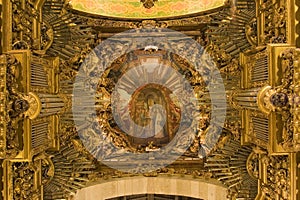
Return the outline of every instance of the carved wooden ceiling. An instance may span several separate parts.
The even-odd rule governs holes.
[[[274,199],[299,200],[300,183],[299,80],[300,67],[299,18],[298,1],[264,0],[177,0],[173,1],[157,0],[152,8],[146,9],[139,0],[118,1],[114,0],[103,1],[27,0],[2,0],[1,5],[0,108],[0,155],[2,167],[0,171],[2,196],[4,200],[21,199],[40,200],[67,199],[82,188],[110,180],[142,176],[149,177],[164,176],[190,178],[224,186],[227,190],[227,198],[231,200]],[[129,126],[124,129],[119,127],[118,118],[112,115],[116,105],[121,107],[119,114],[127,119],[132,118],[135,123],[141,126],[149,125],[153,105],[160,105],[166,109],[167,119],[158,135],[141,139],[135,136],[147,136],[147,130]],[[178,129],[178,121],[185,117],[188,126],[197,121],[197,126],[184,129],[189,137],[179,138],[176,149],[180,154],[172,164],[164,165],[167,159],[165,154],[155,155],[176,137],[174,131]],[[162,77],[172,90],[154,83],[138,88],[129,101],[129,111],[124,114],[122,94],[128,95],[139,81],[149,79],[153,81]],[[187,81],[194,93],[174,97],[174,92],[186,87],[173,87],[184,82],[174,76],[162,65],[167,65]],[[123,78],[126,73],[137,66],[152,67],[151,63],[158,63],[159,68],[152,68],[151,77],[145,75],[143,70],[133,72],[137,78]],[[209,91],[209,80],[213,83],[221,80],[224,84],[225,95]],[[197,107],[186,114],[180,114],[187,104],[182,104],[187,99],[193,99],[198,102]],[[94,88],[96,92],[93,98],[81,96],[84,101],[76,101],[77,91],[90,93]],[[224,124],[208,122],[224,111]],[[114,96],[114,89],[121,79],[123,91]],[[91,106],[81,106],[79,112],[73,107],[93,101]],[[95,70],[108,63],[107,68],[100,74]],[[150,194],[152,199],[173,198]],[[147,45],[138,45],[144,38],[150,38]],[[221,101],[223,96],[226,103],[222,106],[214,106]],[[168,38],[165,43],[154,38]],[[96,126],[103,130],[103,135],[97,132]],[[191,142],[183,151],[181,145]],[[112,98],[117,99],[118,104],[112,104]],[[165,46],[175,51],[166,52]],[[133,136],[126,135],[125,131],[132,132]],[[153,164],[160,167],[149,170]],[[126,199],[142,198],[133,196]],[[96,112],[88,112],[91,107]],[[157,117],[161,120],[162,112]],[[98,156],[106,158],[97,160]],[[152,126],[157,128],[157,123]]]

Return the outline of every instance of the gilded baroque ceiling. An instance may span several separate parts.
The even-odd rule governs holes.
[[[142,3],[137,0],[78,0],[71,0],[69,3],[71,7],[75,10],[95,15],[98,15],[108,17],[116,17],[122,19],[140,19],[161,18],[176,17],[200,13],[205,11],[209,11],[220,7],[224,5],[224,0],[162,0],[156,1],[154,6],[149,9],[144,7]]]
[[[14,0],[1,2],[0,109],[0,180],[1,200],[65,200],[75,197],[78,192],[96,185],[100,186],[121,180],[150,180],[154,177],[163,181],[179,179],[189,183],[199,199],[209,199],[208,192],[196,187],[192,183],[206,186],[213,185],[223,189],[227,200],[300,200],[300,54],[299,1],[263,0],[141,0],[71,0]],[[193,198],[191,192],[184,197],[177,193],[155,194],[149,190],[148,194],[137,192],[133,195],[109,194],[99,191],[104,199],[132,199]]]

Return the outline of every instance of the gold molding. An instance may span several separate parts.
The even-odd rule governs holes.
[[[271,103],[267,104],[266,103],[266,99],[265,99],[268,92],[272,89],[271,86],[267,86],[263,87],[258,93],[257,98],[258,99],[257,102],[258,106],[261,111],[267,115],[269,115],[272,110],[272,108],[270,108]],[[268,99],[267,101],[269,101]]]
[[[30,92],[27,94],[29,95],[24,98],[24,99],[28,101],[29,103],[29,108],[25,113],[29,118],[29,119],[33,120],[33,119],[37,118],[40,113],[42,107],[40,99],[35,93],[31,92]]]

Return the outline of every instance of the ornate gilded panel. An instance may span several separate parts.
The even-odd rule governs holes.
[[[72,193],[97,181],[134,176],[180,176],[184,178],[194,178],[225,185],[228,189],[228,199],[289,199],[294,200],[299,199],[300,162],[299,151],[300,146],[299,121],[300,117],[299,52],[295,47],[299,47],[299,0],[218,1],[219,7],[208,14],[150,20],[96,18],[74,11],[68,1],[53,0],[39,1],[18,0],[14,1],[2,0],[1,5],[1,43],[0,72],[0,155],[2,166],[0,173],[3,183],[2,195],[5,200],[18,199],[48,200],[55,199],[68,199]],[[97,161],[87,150],[90,144],[93,152],[98,151],[107,155],[112,153],[111,149],[98,149],[93,146],[102,141],[95,140],[97,133],[88,139],[90,143],[85,148],[78,136],[78,130],[87,129],[87,121],[97,118],[108,139],[121,148],[119,155],[123,154],[124,150],[141,153],[157,151],[171,141],[178,127],[178,122],[182,117],[179,102],[168,89],[154,84],[150,84],[135,91],[129,102],[128,116],[141,127],[125,126],[126,130],[140,136],[148,136],[154,134],[142,128],[149,125],[159,132],[149,138],[140,138],[126,135],[116,124],[112,111],[111,97],[117,82],[125,72],[142,62],[141,57],[165,63],[169,59],[175,62],[170,65],[191,83],[198,103],[197,111],[201,112],[195,140],[182,156],[170,166],[149,172],[138,174],[114,170]],[[72,100],[74,81],[79,69],[89,52],[103,40],[123,31],[134,28],[151,30],[157,27],[178,30],[197,40],[211,56],[221,72],[225,87],[228,103],[225,123],[220,139],[209,155],[209,148],[213,146],[214,134],[207,136],[212,106],[205,78],[193,69],[188,60],[184,59],[177,55],[169,54],[153,46],[148,49],[139,49],[115,60],[98,81],[89,85],[97,87],[96,104],[97,116],[83,114],[73,117]],[[167,7],[164,0],[152,1],[144,1],[145,5],[151,8],[146,12],[141,1],[135,0],[130,8],[139,7],[144,9],[144,16],[154,15],[161,17],[175,8],[177,17],[187,11],[194,13],[183,1],[173,2],[171,7]],[[118,3],[113,7],[107,8],[112,2],[106,2],[102,5],[112,14],[125,5]],[[192,60],[198,60],[200,55],[189,48],[181,52],[191,55]],[[127,17],[139,18],[135,11],[125,10]],[[127,167],[118,157],[110,159],[123,168]],[[204,11],[213,2],[202,2]],[[167,115],[165,125],[161,126],[163,113]],[[171,44],[180,48],[180,44],[175,38]],[[129,80],[124,88],[128,90],[133,88]],[[198,9],[194,1],[187,0],[194,9]],[[124,43],[119,42],[116,49],[121,50]],[[74,120],[81,120],[81,124],[76,128]],[[167,8],[159,13],[155,12],[155,8],[162,9]],[[169,80],[170,86],[179,80]],[[195,116],[191,112],[187,119],[191,119]],[[151,109],[155,105],[164,109]],[[140,165],[138,170],[142,171],[145,165]],[[207,69],[198,66],[205,74]],[[155,161],[160,165],[164,158]],[[156,113],[152,120],[151,111]],[[93,128],[86,131],[93,134]],[[94,62],[105,62],[99,59]],[[125,64],[129,59],[131,64]]]
[[[182,1],[175,0],[171,2],[164,0],[143,0],[139,1],[131,0],[126,0],[122,2],[107,0],[108,1],[95,0],[92,2],[87,0],[83,1],[73,0],[75,1],[70,2],[70,6],[75,10],[91,14],[103,16],[108,17],[113,17],[135,19],[162,18],[175,17],[194,14],[218,8],[224,5],[224,0],[214,0],[210,1],[196,0],[180,0]]]

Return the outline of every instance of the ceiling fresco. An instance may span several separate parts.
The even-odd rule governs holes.
[[[218,8],[224,5],[224,0],[160,0],[155,3],[154,7],[148,9],[144,7],[142,3],[138,0],[122,0],[124,1],[116,0],[71,0],[69,3],[73,9],[79,11],[96,15],[107,16],[107,17],[128,18],[143,19],[158,18],[173,17],[193,14],[213,9]]]

